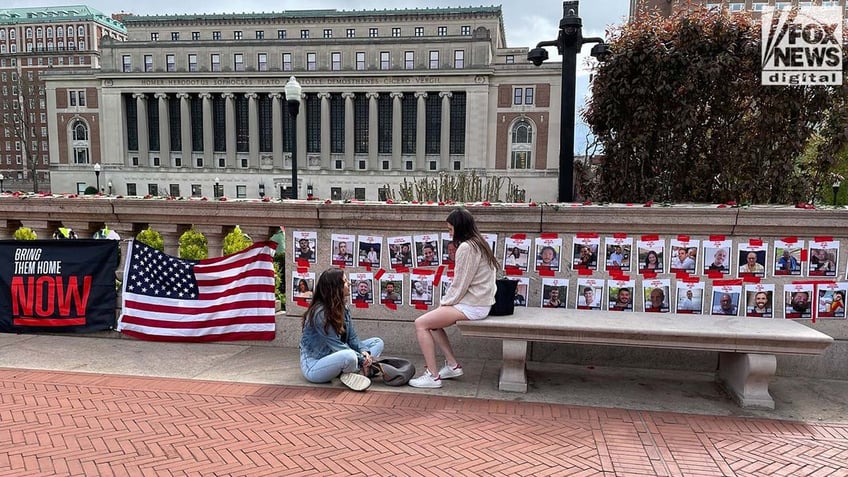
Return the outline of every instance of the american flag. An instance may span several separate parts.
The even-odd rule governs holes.
[[[165,254],[134,239],[129,245],[129,251],[125,264],[122,298],[123,312],[118,324],[118,331],[142,339],[161,341],[202,341],[273,340],[275,335],[275,307],[273,255],[276,244],[272,242],[258,243],[242,251],[227,256],[196,261],[182,259]]]

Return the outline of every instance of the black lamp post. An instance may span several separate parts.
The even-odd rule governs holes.
[[[291,164],[292,172],[291,199],[298,199],[297,160],[297,118],[301,101],[302,88],[294,76],[291,76],[285,86],[285,94],[288,105],[289,111],[292,121],[291,133],[292,155]]]
[[[113,183],[110,181],[108,181],[107,185],[110,197],[112,195],[113,189]]]
[[[837,206],[837,201],[838,193],[840,189],[841,185],[841,181],[839,179],[835,179],[832,185],[833,197],[833,207]]]
[[[0,173],[0,193],[4,193],[3,182],[5,178],[5,176],[4,175]]]
[[[220,179],[217,177],[215,177],[214,182],[214,188],[213,195],[214,193],[214,198],[219,198],[222,196],[219,186],[220,188]]]
[[[529,52],[527,59],[537,66],[541,65],[549,56],[545,46],[556,46],[562,58],[561,124],[560,129],[560,145],[558,191],[558,202],[573,202],[574,190],[574,142],[576,71],[577,55],[585,43],[599,43],[591,49],[591,55],[601,60],[610,52],[602,37],[582,38],[582,20],[578,15],[579,1],[563,1],[563,17],[560,22],[560,30],[557,40],[539,42],[536,47]]]
[[[258,193],[260,198],[264,198],[265,194],[265,186],[263,182],[260,182],[258,188]]]
[[[95,165],[94,163],[94,171],[96,178],[96,185],[97,193],[100,194],[100,183],[99,181],[100,177],[101,167],[100,163],[96,163]]]

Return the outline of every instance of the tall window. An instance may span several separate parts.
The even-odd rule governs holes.
[[[369,133],[369,100],[364,94],[360,93],[354,97],[353,105],[354,107],[354,152],[357,154],[367,154],[369,150],[369,145],[368,141]]]
[[[378,99],[378,153],[383,154],[388,154],[392,152],[392,132],[393,98],[387,94],[381,94]]]
[[[268,71],[268,57],[267,53],[258,53],[257,56],[257,67],[258,71]]]
[[[203,100],[196,95],[192,95],[190,98],[190,115],[192,151],[197,152],[203,151],[203,111],[202,102]]]
[[[310,93],[306,95],[306,119],[307,153],[321,153],[321,101],[315,93]]]
[[[126,122],[127,144],[128,151],[138,151],[138,135],[137,100],[130,94],[124,94],[123,96],[126,112]]]
[[[399,27],[393,27],[391,31],[391,36],[394,37],[400,37],[401,35],[401,28]]]
[[[404,154],[414,154],[416,149],[417,98],[411,94],[406,94],[401,101],[401,131],[402,137],[401,152]]]
[[[292,69],[292,54],[290,53],[282,53],[282,65],[283,71],[291,71]]]
[[[365,52],[356,52],[356,70],[360,71],[365,70]]]
[[[273,135],[272,126],[272,100],[269,95],[263,94],[259,96],[258,106],[259,120],[259,142],[260,152],[272,152]]]
[[[167,54],[166,57],[166,70],[169,72],[175,72],[176,70],[175,59],[175,55],[173,54]]]
[[[123,55],[122,58],[122,71],[125,72],[131,72],[132,70],[132,65],[131,56],[129,55]]]
[[[514,169],[529,169],[531,165],[533,146],[533,128],[529,121],[525,119],[521,119],[513,125],[511,133],[511,158],[510,167]]]
[[[345,99],[339,94],[332,94],[330,97],[330,133],[331,153],[345,153],[344,147],[345,137],[344,131],[345,127]]]
[[[441,119],[441,106],[442,100],[437,93],[430,93],[425,99],[425,154],[440,154]]]
[[[197,55],[195,54],[189,54],[188,57],[188,69],[190,72],[194,72],[198,71]]]
[[[332,52],[331,55],[331,70],[336,71],[340,71],[341,69],[341,53],[339,52]]]
[[[455,50],[454,53],[454,68],[459,69],[463,69],[464,67],[464,50]]]
[[[147,72],[152,72],[153,70],[153,56],[151,55],[144,55],[144,71]]]
[[[213,115],[213,134],[214,142],[213,147],[216,152],[226,151],[226,100],[218,94],[217,94],[212,97]]]
[[[315,71],[317,67],[317,53],[311,52],[313,53],[307,53],[306,58],[306,67],[307,71]]]
[[[439,51],[437,50],[431,50],[429,53],[429,69],[438,69],[439,67]]]
[[[404,54],[404,68],[408,70],[414,69],[414,51],[405,51]]]
[[[160,124],[160,118],[158,104],[158,100],[156,100],[154,95],[154,99],[148,101],[147,113],[148,121],[148,145],[150,151],[160,151],[160,142],[158,133]]]
[[[390,56],[390,52],[386,51],[382,51],[384,52],[380,52],[380,69],[383,70],[389,70],[391,67]]]
[[[242,94],[236,94],[234,98],[235,102],[235,115],[236,137],[236,148],[237,152],[249,152],[249,100]]]
[[[78,119],[71,123],[71,133],[72,139],[71,143],[73,148],[73,158],[75,164],[88,164],[90,160],[89,150],[90,146],[88,126],[83,121]]]
[[[215,53],[217,54],[210,54],[211,71],[216,72],[220,72],[221,70],[221,58],[220,54]]]
[[[453,92],[451,97],[450,118],[450,154],[465,154],[466,118],[466,92]]]
[[[181,128],[182,121],[181,108],[181,100],[172,94],[168,97],[169,119],[169,125],[170,145],[171,151],[181,151],[182,147]]]
[[[235,53],[233,56],[234,67],[234,71],[243,71],[245,70],[244,63],[244,55],[241,53]]]

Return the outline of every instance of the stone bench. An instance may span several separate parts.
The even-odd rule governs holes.
[[[459,321],[458,326],[464,336],[503,339],[503,361],[498,388],[503,391],[527,392],[526,366],[528,341],[711,351],[719,352],[719,363],[716,378],[741,407],[774,409],[774,402],[768,390],[769,383],[776,371],[776,354],[803,355],[821,355],[833,341],[831,337],[797,322],[780,319],[767,319],[628,312],[620,312],[516,307],[514,315],[493,316],[480,321]]]

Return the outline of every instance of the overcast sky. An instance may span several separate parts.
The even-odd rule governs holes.
[[[96,9],[107,15],[122,11],[139,14],[148,14],[278,12],[288,10],[321,9],[356,10],[367,9],[445,7],[492,5],[501,4],[505,23],[507,46],[512,47],[534,47],[538,42],[556,39],[560,20],[563,14],[563,2],[556,0],[504,0],[499,3],[481,0],[451,0],[408,1],[400,0],[309,0],[303,1],[281,0],[134,0],[75,0],[66,2],[43,0],[3,0],[3,8],[70,5],[82,4]],[[583,0],[579,7],[579,14],[583,19],[583,37],[605,36],[605,30],[614,25],[619,25],[625,21],[629,8],[629,0]],[[582,107],[588,88],[588,76],[585,71],[579,71],[577,83],[577,107]],[[576,134],[576,152],[582,153],[585,141],[585,125]],[[555,49],[550,49],[550,61],[561,61]],[[582,69],[585,62],[583,58],[578,58],[578,69]],[[583,47],[584,56],[588,55],[591,45]]]

